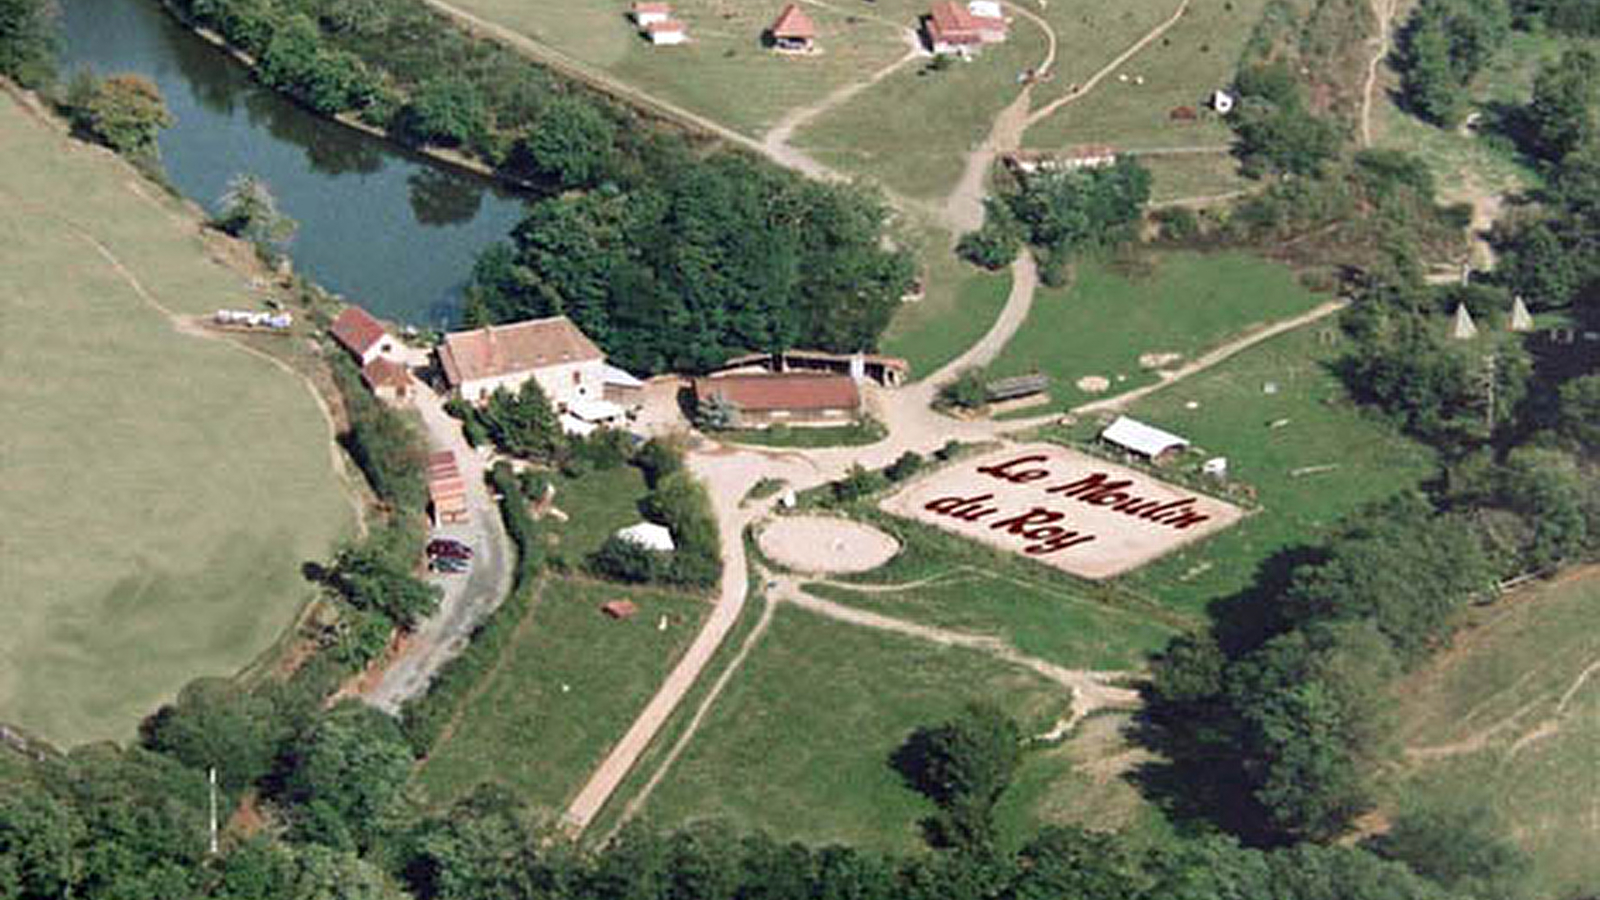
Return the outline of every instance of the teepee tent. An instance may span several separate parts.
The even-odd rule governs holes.
[[[1478,331],[1465,304],[1458,304],[1455,311],[1452,332],[1452,337],[1458,340],[1469,340],[1477,337]]]
[[[1531,332],[1534,328],[1534,322],[1521,295],[1517,295],[1514,299],[1513,307],[1511,311],[1509,329],[1514,332]]]

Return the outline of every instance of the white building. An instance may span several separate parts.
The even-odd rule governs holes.
[[[329,335],[364,367],[380,356],[386,356],[394,352],[397,343],[380,322],[359,306],[347,306],[329,327]]]
[[[1227,91],[1219,89],[1213,92],[1211,100],[1211,107],[1220,115],[1226,115],[1232,111],[1235,106],[1236,101],[1233,95]]]
[[[671,17],[672,8],[669,4],[658,2],[641,2],[633,4],[631,14],[636,24],[642,29],[654,24],[668,21]]]
[[[536,380],[558,412],[580,401],[603,399],[607,367],[602,353],[565,315],[447,334],[437,353],[449,387],[467,402],[482,403],[501,386],[515,394],[529,378]]]
[[[645,549],[660,552],[671,552],[676,548],[669,529],[661,525],[648,522],[640,522],[614,532],[615,536]]]
[[[645,33],[653,45],[661,46],[681,44],[687,42],[687,32],[683,23],[670,19],[662,21],[654,22],[645,27]]]
[[[1154,461],[1158,461],[1189,446],[1189,441],[1176,435],[1124,416],[1120,416],[1099,434],[1101,439],[1113,445]]]

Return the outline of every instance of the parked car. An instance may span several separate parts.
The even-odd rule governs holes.
[[[426,549],[429,557],[443,557],[467,560],[473,558],[473,551],[471,547],[455,539],[439,538],[429,542]]]
[[[470,569],[470,563],[464,559],[446,556],[434,557],[429,566],[433,571],[448,574],[464,573]]]

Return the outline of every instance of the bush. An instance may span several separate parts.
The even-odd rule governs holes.
[[[987,403],[987,375],[984,369],[977,368],[962,370],[956,379],[940,387],[938,394],[938,402],[942,405],[971,410],[982,408]]]
[[[830,488],[833,500],[837,504],[846,504],[870,495],[882,489],[888,482],[883,473],[865,468],[855,463],[844,478],[831,483]]]
[[[68,117],[79,133],[126,156],[152,159],[158,156],[157,138],[161,130],[175,122],[156,85],[141,75],[119,74],[98,82],[90,74],[74,79],[66,104]]]
[[[985,202],[985,221],[980,230],[963,234],[956,247],[957,254],[975,264],[990,270],[997,270],[1011,264],[1020,252],[1026,233],[1007,203],[986,197]]]
[[[923,469],[925,465],[925,460],[921,455],[913,451],[907,451],[886,469],[884,473],[891,482],[899,482],[911,477]]]
[[[426,455],[421,437],[400,414],[377,401],[363,385],[353,362],[341,355],[334,360],[332,372],[346,409],[349,430],[339,439],[365,476],[378,497],[398,509],[418,513],[424,511],[427,501],[425,474]]]
[[[683,469],[684,463],[682,448],[668,439],[657,437],[651,439],[641,446],[632,461],[642,472],[648,485],[653,488],[664,478]]]
[[[646,548],[637,543],[612,534],[589,558],[588,565],[597,575],[628,583],[650,583],[660,578],[670,563],[670,557],[666,554]]]

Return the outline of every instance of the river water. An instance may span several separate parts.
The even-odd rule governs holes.
[[[437,164],[388,143],[318,117],[255,83],[246,69],[214,47],[183,29],[152,0],[60,0],[64,37],[62,77],[84,66],[102,75],[123,72],[143,73],[158,85],[177,122],[159,137],[163,167],[178,190],[211,211],[232,176],[249,171],[265,180],[278,200],[280,209],[300,224],[288,251],[299,272],[384,318],[417,325],[441,325],[454,320],[474,256],[486,245],[505,237],[522,213],[520,200],[487,181]]]

